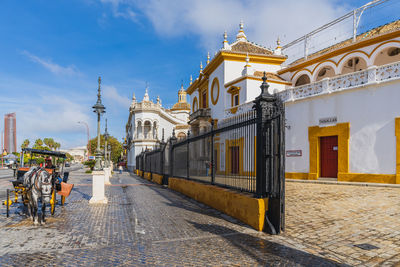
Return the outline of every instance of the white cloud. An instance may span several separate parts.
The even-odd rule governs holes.
[[[131,5],[131,1],[127,0],[100,0],[102,4],[107,4],[111,5],[111,9],[113,16],[131,20],[135,22],[138,22],[137,15],[132,9]]]
[[[104,100],[108,102],[109,101],[111,101],[112,104],[114,104],[120,109],[127,111],[130,105],[131,101],[128,97],[120,95],[117,90],[114,86],[110,86],[104,85],[102,87],[104,91]]]
[[[60,75],[81,75],[81,74],[74,65],[71,65],[67,67],[64,67],[52,62],[51,60],[46,60],[39,57],[28,52],[28,51],[25,50],[20,53],[26,56],[32,61],[41,65],[53,73]]]
[[[166,37],[171,37],[190,34],[195,34],[199,36],[201,46],[213,52],[221,47],[223,31],[227,30],[230,36],[229,40],[233,40],[237,32],[240,19],[245,21],[245,31],[249,40],[268,46],[274,47],[278,35],[284,43],[286,43],[344,14],[347,7],[339,6],[337,1],[327,0],[282,0],[278,1],[266,0],[223,0],[219,1],[211,0],[171,0],[167,1],[157,0],[100,0],[103,2],[112,3],[113,8],[120,10],[135,10],[150,21],[159,35]]]
[[[0,111],[5,113],[10,111],[16,112],[17,120],[17,144],[20,145],[24,139],[30,139],[31,143],[37,138],[52,137],[57,141],[61,143],[62,147],[74,146],[76,143],[77,135],[83,136],[84,130],[77,122],[84,121],[89,123],[93,120],[95,116],[90,116],[90,107],[58,95],[37,95],[35,96],[22,96],[18,98],[9,98],[5,97]],[[77,143],[86,142],[81,137]],[[67,142],[70,138],[71,140]]]

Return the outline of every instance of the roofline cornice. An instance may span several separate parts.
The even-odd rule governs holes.
[[[217,54],[205,68],[199,76],[185,91],[190,95],[199,87],[203,84],[204,81],[203,76],[208,78],[211,73],[224,61],[235,61],[246,62],[247,53],[241,52],[237,52],[226,50],[220,50]],[[286,56],[276,55],[267,55],[251,53],[248,53],[249,58],[251,63],[271,64],[276,65],[281,65],[287,58]]]
[[[283,69],[276,72],[280,75],[284,73],[291,72],[295,71],[314,64],[321,61],[334,57],[347,52],[368,46],[383,41],[398,37],[400,36],[400,29],[398,30],[382,34],[375,37],[370,38],[358,41],[337,49],[315,57],[309,59],[305,61]]]

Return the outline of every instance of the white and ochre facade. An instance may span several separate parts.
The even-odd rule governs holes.
[[[275,50],[271,50],[248,41],[241,23],[239,32],[234,42],[229,44],[225,33],[222,47],[212,60],[207,59],[207,64],[186,90],[191,97],[191,111],[189,123],[194,134],[200,133],[208,128],[212,119],[217,125],[252,110],[252,102],[260,93],[261,76],[266,72],[270,86],[269,92],[278,94],[285,101],[286,117],[286,178],[301,179],[318,179],[322,177],[332,177],[342,181],[400,183],[400,87],[400,22],[396,21],[360,35],[354,40],[346,41],[284,66],[287,58],[283,55],[279,42]],[[229,157],[227,150],[230,140],[221,138],[218,150],[218,170],[225,172]],[[246,153],[246,147],[250,144],[241,144],[242,149],[241,154]]]
[[[175,130],[175,134],[178,139],[186,138],[187,132],[189,128],[188,124],[188,120],[190,109],[190,105],[187,101],[185,91],[182,86],[178,93],[178,102],[174,104],[171,109],[166,109],[162,106],[160,98],[158,96],[156,103],[152,102],[149,97],[147,88],[142,102],[137,102],[134,94],[129,111],[129,117],[126,126],[127,154],[127,166],[129,170],[133,170],[135,166],[135,161],[136,155],[140,154],[143,151],[153,149],[158,146],[163,137],[167,138],[172,135],[173,130]]]

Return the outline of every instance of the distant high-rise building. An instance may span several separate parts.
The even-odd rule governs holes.
[[[16,131],[16,113],[12,113],[8,114],[5,114],[4,119],[4,148],[7,153],[17,152]]]

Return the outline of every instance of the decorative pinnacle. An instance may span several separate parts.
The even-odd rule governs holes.
[[[190,86],[192,84],[193,80],[192,75],[190,75]]]
[[[101,78],[99,75],[98,80],[98,95],[97,95],[100,100],[101,95],[100,90],[101,92]]]
[[[207,58],[207,64],[211,63],[210,62],[210,54],[208,51]]]
[[[266,95],[270,96],[269,91],[268,93],[269,84],[267,82],[267,76],[265,71],[264,71],[262,79],[263,81],[260,87],[261,89],[261,95]]]
[[[243,23],[243,19],[241,19],[239,26],[241,31],[243,31],[244,24]]]
[[[203,68],[202,61],[200,63],[200,74],[202,72]]]
[[[249,59],[250,61],[249,57],[248,52],[246,55],[246,66],[249,66]]]
[[[227,42],[227,32],[225,29],[223,36],[224,38],[224,42]]]
[[[278,37],[276,43],[277,43],[277,47],[280,47],[281,42],[279,36]]]
[[[133,93],[132,100],[136,100],[135,93]]]

